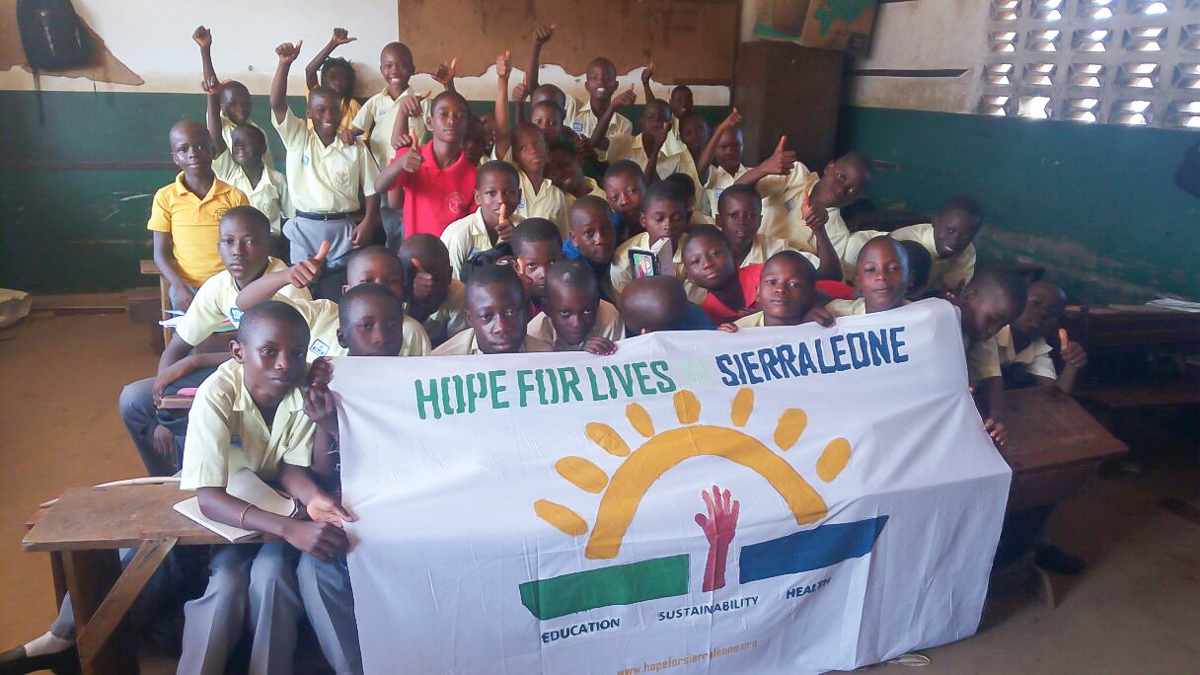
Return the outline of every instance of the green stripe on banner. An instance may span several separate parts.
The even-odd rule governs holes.
[[[575,573],[523,583],[519,587],[522,603],[537,619],[546,620],[570,614],[607,606],[632,604],[644,601],[687,594],[688,587],[689,555],[683,554],[675,556]]]

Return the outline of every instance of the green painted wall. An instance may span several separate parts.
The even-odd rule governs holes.
[[[152,282],[138,274],[138,260],[151,257],[150,237],[145,228],[154,191],[174,179],[166,136],[171,125],[185,118],[203,119],[205,100],[203,95],[173,94],[46,92],[41,94],[44,123],[40,121],[36,93],[0,91],[0,198],[0,286],[39,292],[77,292],[116,291]],[[285,155],[276,135],[271,131],[267,96],[255,96],[253,119],[267,131],[273,154],[280,163]],[[722,118],[722,108],[700,110],[715,124]],[[477,113],[489,112],[493,107],[483,101],[470,104]],[[295,96],[288,102],[299,114],[303,100]],[[640,105],[631,114],[640,116]]]
[[[1015,259],[1047,265],[1047,278],[1062,285],[1078,300],[1142,302],[1164,292],[1200,299],[1200,200],[1176,188],[1172,179],[1185,150],[1197,142],[1198,134],[1180,131],[871,108],[846,107],[840,122],[839,148],[863,150],[876,159],[897,164],[895,170],[876,170],[870,196],[879,206],[935,211],[944,200],[959,193],[974,197],[985,207],[985,225],[978,242],[981,259]]]

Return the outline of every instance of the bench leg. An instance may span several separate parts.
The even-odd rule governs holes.
[[[81,635],[100,606],[121,572],[118,550],[79,550],[63,552],[64,568],[68,589],[72,596],[77,634]],[[80,644],[80,657],[84,675],[120,675],[139,672],[136,655],[136,648],[132,634],[124,624],[117,626],[110,639],[99,652],[85,655]]]

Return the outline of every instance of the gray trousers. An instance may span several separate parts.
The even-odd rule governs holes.
[[[182,654],[179,661],[177,674],[220,675],[225,672],[228,657],[242,635],[248,609],[253,635],[249,675],[286,675],[293,671],[299,619],[303,612],[296,579],[297,550],[283,542],[270,542],[262,545],[230,545],[217,547],[210,563],[210,578],[204,594],[186,604]]]
[[[363,671],[350,579],[344,556],[340,556],[329,563],[323,562],[308,554],[302,554],[297,571],[300,591],[304,606],[325,657],[338,675],[361,675]]]
[[[326,258],[326,268],[331,269],[345,267],[347,263],[346,258],[352,250],[351,233],[355,223],[349,218],[334,220],[314,220],[297,216],[287,220],[283,227],[283,232],[290,244],[289,255],[291,264],[296,264],[315,256],[323,242],[329,241],[331,245]]]
[[[176,456],[172,458],[162,457],[155,449],[153,443],[153,435],[158,424],[158,412],[154,404],[152,393],[152,387],[156,378],[152,377],[126,384],[119,397],[120,415],[143,463],[149,476],[170,476],[176,472],[175,461],[182,457],[183,445],[181,438],[176,437]]]

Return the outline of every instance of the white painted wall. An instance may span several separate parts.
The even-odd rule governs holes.
[[[303,67],[327,42],[333,26],[345,27],[358,41],[340,48],[334,53],[355,63],[361,97],[371,95],[384,87],[377,67],[380,48],[398,36],[397,0],[343,0],[327,3],[274,0],[212,0],[195,4],[172,0],[72,0],[77,12],[103,39],[112,54],[146,81],[142,86],[117,85],[84,79],[42,75],[41,89],[53,91],[151,92],[200,93],[201,69],[199,51],[190,36],[195,27],[202,24],[214,31],[213,63],[220,78],[241,80],[255,94],[268,94],[277,61],[273,50],[280,42],[304,40],[303,52],[292,70],[289,90],[293,95],[303,93]],[[458,91],[474,101],[495,98],[494,66],[480,77],[458,78]],[[547,65],[540,72],[541,81],[556,84],[577,98],[585,98],[582,74],[570,75],[556,65]],[[22,68],[0,71],[0,90],[33,90],[33,77]],[[729,91],[727,87],[693,86],[697,105],[728,105]],[[640,95],[640,68],[618,77],[624,88],[636,83]],[[513,63],[522,63],[528,58],[528,43],[513,44]],[[427,75],[417,75],[413,81],[415,87],[434,90],[441,88]],[[655,86],[657,96],[668,96],[669,87]],[[432,71],[437,64],[417,64],[419,71]],[[515,83],[524,75],[519,69],[510,80]]]

